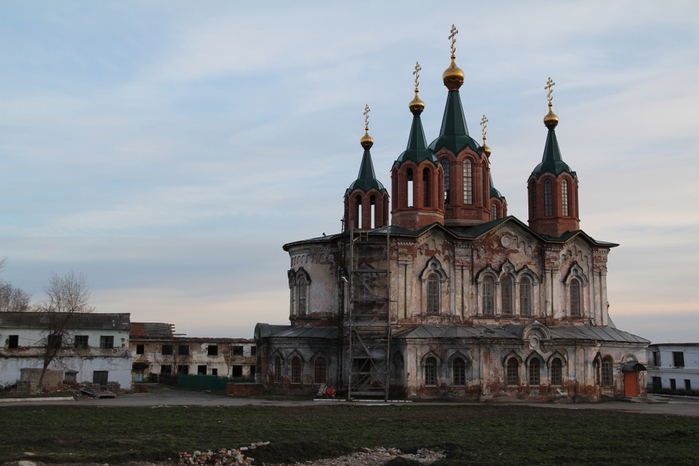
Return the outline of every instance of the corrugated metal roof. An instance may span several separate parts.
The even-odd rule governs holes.
[[[69,318],[69,329],[118,330],[130,330],[130,313],[72,313]],[[46,329],[50,327],[52,318],[61,315],[61,313],[33,312],[0,312],[0,328]]]

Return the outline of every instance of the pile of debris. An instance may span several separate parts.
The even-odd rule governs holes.
[[[179,453],[179,465],[210,465],[219,466],[228,465],[251,466],[255,458],[246,457],[242,452],[256,449],[258,446],[269,445],[269,441],[266,442],[260,442],[235,449],[222,449],[216,452],[210,451],[200,452],[202,451],[195,451],[191,454],[184,452]]]

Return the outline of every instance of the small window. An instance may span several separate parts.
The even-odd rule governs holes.
[[[172,366],[170,365],[161,365],[161,369],[160,374],[164,376],[170,376],[172,373]]]
[[[178,348],[178,355],[186,356],[189,355],[189,346],[187,345],[179,345]]]
[[[252,356],[256,356],[256,346],[252,346],[250,349],[251,355]]]
[[[235,365],[233,366],[232,367],[232,377],[242,377],[243,375],[243,366],[241,365]]]
[[[519,363],[515,357],[508,359],[507,366],[507,386],[515,386],[519,385]]]
[[[684,354],[681,350],[680,352],[673,352],[673,363],[674,367],[684,367]]]
[[[66,371],[64,374],[64,381],[76,381],[77,379],[77,371]]]
[[[613,362],[611,358],[605,358],[602,362],[602,386],[609,387],[613,386]]]
[[[293,357],[291,364],[291,383],[297,384],[301,383],[301,361],[299,357]]]
[[[51,348],[54,348],[59,349],[62,347],[63,339],[63,335],[57,334],[49,334],[47,337],[47,346]]]
[[[673,393],[674,392],[677,390],[676,384],[676,380],[674,379],[670,379],[670,389]]]
[[[179,365],[178,368],[178,374],[187,375],[189,374],[189,366],[187,365]]]
[[[533,358],[529,363],[529,386],[536,386],[540,385],[540,360],[537,358]]]
[[[217,368],[212,368],[211,371],[211,375],[216,376],[218,376],[218,372]]]
[[[207,373],[207,366],[205,365],[198,365],[197,368],[197,375],[206,375]]]
[[[562,385],[562,363],[559,358],[555,358],[551,364],[551,385],[558,385],[556,386]]]
[[[113,349],[114,345],[114,337],[112,336],[100,336],[100,348],[103,349]]]
[[[425,362],[425,386],[436,386],[436,362],[435,358],[429,357]]]
[[[19,336],[17,335],[9,335],[8,342],[8,349],[14,349],[18,348],[19,344]]]
[[[104,387],[107,385],[108,381],[108,371],[93,371],[93,383],[96,384],[101,385],[99,386]]]
[[[143,355],[144,353],[144,344],[137,344],[136,347],[136,354],[139,355]]]
[[[455,358],[453,362],[453,384],[456,386],[465,386],[466,382],[466,366],[465,361],[461,358]]]
[[[172,355],[173,353],[173,346],[168,344],[164,344],[163,346],[162,344],[161,351],[162,355]]]
[[[74,345],[75,349],[87,349],[88,347],[89,336],[80,335],[76,335],[74,339]]]
[[[233,355],[239,356],[243,356],[243,346],[234,346],[233,349]]]
[[[208,356],[217,356],[218,354],[218,346],[214,345],[209,345],[207,349],[207,352]]]
[[[326,383],[327,377],[327,363],[325,357],[319,357],[315,359],[314,376],[314,384],[321,384]]]

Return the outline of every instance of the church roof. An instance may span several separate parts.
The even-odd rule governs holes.
[[[490,178],[490,197],[492,198],[494,197],[500,200],[505,200],[505,197],[495,188],[493,180],[492,173],[489,178]]]
[[[365,193],[374,188],[382,192],[386,191],[385,187],[382,184],[376,177],[370,151],[368,147],[364,151],[357,178],[348,188],[347,192],[351,192],[358,188]]]
[[[435,153],[444,146],[456,156],[467,147],[478,153],[482,153],[482,149],[478,143],[469,135],[466,120],[464,116],[460,95],[458,90],[450,90],[448,95],[439,136],[428,147]]]
[[[574,176],[577,174],[563,161],[555,132],[555,125],[549,125],[548,134],[542,160],[533,170],[532,175],[538,178],[545,173],[551,173],[556,176],[564,172],[566,172]]]
[[[428,160],[438,166],[439,162],[432,151],[427,146],[423,127],[420,116],[420,112],[414,112],[413,119],[408,142],[406,150],[398,157],[395,163],[399,166],[403,163],[409,160],[412,161],[418,165],[425,160]]]
[[[510,325],[506,326],[487,324],[463,325],[453,324],[423,324],[417,327],[408,330],[396,335],[395,338],[404,339],[449,338],[487,338],[522,339],[520,329],[526,325]],[[627,332],[610,327],[599,327],[583,325],[570,325],[566,326],[547,326],[553,340],[569,339],[588,340],[629,343],[650,343],[650,341]]]

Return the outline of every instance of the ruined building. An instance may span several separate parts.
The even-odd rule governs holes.
[[[557,399],[587,400],[644,395],[646,387],[645,365],[647,340],[615,328],[608,315],[606,279],[608,254],[617,244],[597,240],[579,229],[578,175],[562,158],[555,131],[559,120],[552,110],[551,80],[548,84],[549,112],[544,118],[543,157],[526,179],[529,204],[528,223],[507,215],[507,199],[495,188],[490,169],[491,152],[485,141],[485,116],[482,145],[469,135],[459,92],[465,73],[456,65],[453,35],[451,64],[442,76],[448,91],[440,133],[428,146],[421,121],[424,104],[418,96],[417,65],[415,96],[409,106],[413,116],[406,150],[396,158],[391,171],[391,199],[385,186],[375,176],[370,150],[374,142],[368,131],[360,141],[364,150],[357,179],[345,190],[343,231],[337,234],[288,243],[283,248],[289,253],[290,325],[256,325],[258,379],[269,393],[311,393],[326,384],[348,397],[376,397],[443,398],[482,401],[504,399],[552,400]]]

